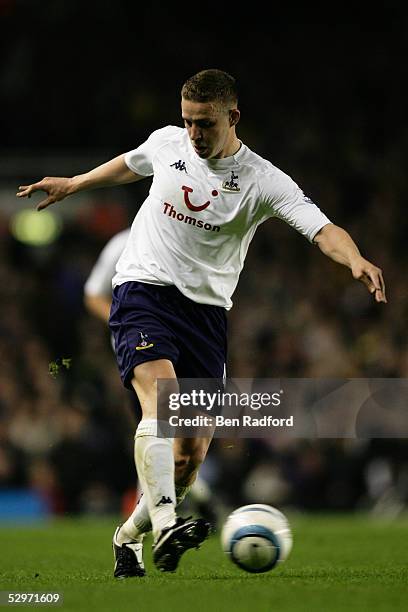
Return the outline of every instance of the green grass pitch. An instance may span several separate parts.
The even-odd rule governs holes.
[[[0,567],[0,587],[3,591],[26,592],[63,592],[65,602],[58,608],[67,611],[111,611],[230,612],[339,611],[397,611],[408,610],[408,516],[388,523],[365,516],[320,516],[288,515],[294,534],[294,547],[288,560],[278,568],[266,574],[252,575],[237,569],[221,551],[218,536],[214,535],[199,551],[189,551],[183,556],[176,574],[162,574],[152,568],[150,542],[147,542],[145,555],[148,574],[145,578],[115,581],[112,576],[111,538],[116,520],[61,520],[34,527],[0,525],[1,556]]]

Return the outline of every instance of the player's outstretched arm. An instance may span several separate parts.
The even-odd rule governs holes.
[[[108,323],[110,314],[111,300],[106,297],[100,295],[84,294],[84,302],[87,309],[91,314],[100,319],[106,323]]]
[[[59,177],[47,177],[36,183],[30,185],[20,186],[16,195],[20,198],[29,197],[36,191],[44,191],[48,196],[37,205],[37,210],[41,210],[77,192],[101,187],[112,186],[134,182],[145,177],[133,173],[127,166],[124,160],[124,155],[121,155],[86,173],[71,178]]]
[[[323,253],[335,261],[349,267],[354,278],[362,282],[374,296],[376,302],[387,302],[385,292],[385,285],[383,277],[382,270],[361,256],[357,246],[347,232],[343,229],[333,224],[328,224],[321,229],[313,239]]]

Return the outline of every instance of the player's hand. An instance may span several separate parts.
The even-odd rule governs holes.
[[[41,201],[37,206],[37,210],[40,211],[54,203],[62,200],[69,195],[70,195],[72,186],[72,178],[46,177],[40,181],[31,185],[19,186],[19,189],[16,195],[20,198],[31,197],[32,193],[39,191],[44,191],[48,197]]]
[[[382,270],[367,260],[361,257],[359,257],[351,266],[352,273],[354,278],[362,282],[374,296],[376,302],[380,302],[387,303],[385,292],[385,285],[383,277]]]

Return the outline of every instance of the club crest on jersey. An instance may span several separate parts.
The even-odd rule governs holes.
[[[139,332],[139,336],[140,338],[138,343],[136,347],[134,348],[137,350],[142,350],[150,348],[154,346],[154,343],[149,342],[148,339],[148,335],[141,332]]]
[[[183,160],[179,160],[170,165],[170,167],[174,167],[176,170],[183,171],[186,173],[187,173],[185,162]]]
[[[240,192],[240,188],[238,182],[239,177],[233,172],[235,171],[231,171],[231,175],[229,180],[225,180],[222,184],[222,185],[221,189],[224,191],[231,192],[235,193]]]

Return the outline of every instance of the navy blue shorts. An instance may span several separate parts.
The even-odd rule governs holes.
[[[134,367],[144,362],[161,359],[169,359],[173,364],[178,378],[223,378],[225,369],[227,347],[226,310],[222,307],[196,303],[186,297],[174,286],[163,286],[131,281],[114,288],[109,324],[113,335],[117,361],[121,377],[125,387],[132,389],[131,382]]]

